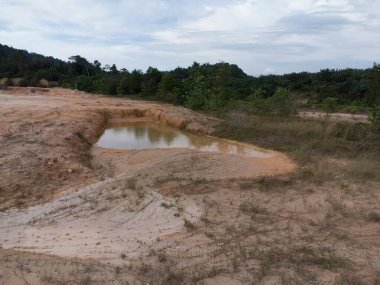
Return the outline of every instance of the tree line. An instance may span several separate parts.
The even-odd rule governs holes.
[[[338,106],[347,105],[351,106],[353,111],[361,107],[376,108],[380,103],[380,64],[375,63],[372,67],[365,69],[325,69],[315,73],[309,72],[292,73],[280,75],[264,75],[255,77],[246,74],[236,65],[223,62],[212,64],[203,64],[195,63],[189,67],[185,68],[178,67],[170,71],[162,71],[150,66],[146,71],[118,69],[115,64],[103,66],[99,61],[90,62],[77,54],[65,61],[17,49],[0,44],[0,78],[8,78],[6,85],[16,84],[9,78],[19,78],[18,85],[23,86],[40,86],[42,79],[49,81],[51,85],[116,96],[132,96],[163,101],[205,111],[212,111],[219,110],[236,103],[241,102],[255,106],[257,112],[274,112],[280,114],[285,114],[292,112],[291,108],[286,109],[285,105],[290,102],[304,102],[310,106],[324,106],[332,110]]]

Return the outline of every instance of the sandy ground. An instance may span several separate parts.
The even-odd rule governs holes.
[[[336,121],[347,121],[354,122],[369,123],[368,119],[368,115],[360,114],[339,113],[329,113],[317,111],[301,111],[300,113],[299,111],[299,116],[306,118],[323,119],[333,120]]]
[[[14,88],[6,91],[0,91],[0,247],[0,284],[55,284],[59,281],[73,284],[87,281],[96,284],[116,284],[135,283],[146,265],[143,260],[149,264],[152,253],[165,248],[173,248],[178,255],[182,252],[201,257],[218,248],[210,242],[210,238],[192,231],[208,210],[206,197],[201,194],[227,190],[224,181],[233,181],[237,179],[252,179],[265,175],[277,175],[291,171],[296,167],[285,155],[275,152],[268,158],[248,158],[218,153],[206,153],[188,149],[112,150],[91,146],[102,132],[109,121],[129,121],[138,120],[155,121],[198,133],[211,134],[219,121],[183,108],[163,104],[105,97],[71,90]],[[234,284],[232,279],[219,275],[216,279],[204,280],[205,284]],[[63,272],[73,272],[70,279],[65,279]],[[55,268],[56,264],[66,266],[64,270]],[[78,265],[73,264],[73,258],[79,258]],[[37,264],[45,264],[42,271]],[[173,273],[176,281],[181,277]],[[99,276],[90,273],[99,272]]]

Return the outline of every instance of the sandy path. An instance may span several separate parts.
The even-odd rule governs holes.
[[[142,252],[146,252],[154,241],[166,235],[174,233],[182,228],[184,217],[190,220],[199,216],[200,212],[197,206],[187,201],[183,211],[179,215],[176,207],[166,208],[160,205],[164,203],[170,204],[175,202],[166,199],[155,191],[144,190],[144,197],[136,201],[132,189],[120,189],[119,185],[128,178],[122,176],[95,183],[88,186],[66,192],[53,200],[41,205],[37,205],[23,210],[12,210],[0,214],[1,243],[3,248],[12,248],[20,250],[34,251],[68,257],[92,258],[110,261],[118,263],[123,262],[119,255],[124,254],[129,258],[138,257]],[[129,197],[123,198],[124,193]]]
[[[369,123],[368,119],[368,115],[357,114],[339,113],[328,113],[317,111],[301,111],[300,113],[299,111],[299,116],[306,118],[323,119],[327,119],[335,121],[345,121],[354,122]]]

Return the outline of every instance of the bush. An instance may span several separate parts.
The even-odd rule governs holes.
[[[370,112],[369,119],[377,130],[380,131],[380,105],[378,105],[373,108],[372,108]]]
[[[20,80],[19,85],[21,87],[26,87],[30,85],[28,84],[30,84],[28,79],[26,78],[24,78]]]
[[[297,105],[295,101],[294,95],[284,88],[278,88],[273,96],[265,98],[259,89],[254,95],[249,97],[251,103],[255,114],[264,115],[270,115],[289,116],[297,112]]]
[[[333,97],[328,97],[324,99],[322,103],[323,105],[324,110],[327,112],[335,112],[338,108],[338,99]]]
[[[5,81],[4,85],[7,86],[13,86],[13,83],[11,79],[9,78],[8,77]]]

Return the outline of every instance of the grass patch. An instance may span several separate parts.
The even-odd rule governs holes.
[[[306,257],[304,261],[308,263],[319,267],[326,270],[330,270],[338,268],[342,268],[346,266],[347,263],[345,259],[335,256],[324,256],[312,254],[311,255]]]
[[[370,124],[350,122],[336,122],[332,121],[307,119],[296,117],[265,116],[261,117],[247,114],[244,115],[244,119],[237,120],[232,112],[224,117],[224,121],[217,129],[215,135],[226,138],[256,144],[263,147],[270,148],[290,154],[293,159],[302,164],[306,163],[319,156],[323,156],[341,158],[356,158],[360,155],[367,154],[375,161],[380,159],[380,134],[374,131]]]
[[[293,175],[281,175],[277,176],[267,176],[269,177],[262,176],[257,178],[251,179],[244,179],[238,182],[238,187],[239,185],[240,190],[245,191],[254,190],[258,190],[262,192],[266,192],[274,190],[274,191],[278,190],[282,187],[288,186],[293,184],[295,181]]]
[[[181,284],[183,281],[185,276],[184,272],[180,271],[175,271],[169,270],[168,274],[167,275],[163,284],[173,285],[176,284]]]
[[[158,261],[161,263],[165,263],[167,260],[167,255],[165,253],[162,253],[158,254]]]
[[[374,180],[380,180],[380,161],[371,159],[373,158],[359,158],[355,160],[353,160],[348,169],[348,173],[349,177],[351,177],[361,181]]]
[[[136,178],[134,177],[127,179],[125,185],[125,186],[127,189],[136,190],[137,188],[136,182]]]
[[[184,224],[185,228],[189,231],[192,231],[196,229],[196,226],[189,220],[185,218],[184,220]]]
[[[166,202],[162,202],[160,206],[166,209],[172,208],[174,205],[165,203]]]
[[[369,283],[364,282],[361,277],[348,273],[349,274],[346,273],[342,274],[336,279],[334,285],[364,285]],[[378,285],[380,284],[380,282],[376,282],[376,279],[374,283],[371,284]]]
[[[349,262],[347,259],[340,257],[336,255],[328,249],[314,249],[306,247],[302,247],[291,250],[285,250],[278,248],[272,248],[265,252],[254,253],[254,257],[260,259],[261,269],[261,275],[264,276],[269,274],[271,270],[287,264],[292,264],[297,271],[300,271],[307,266],[316,266],[322,269],[335,272],[339,269],[350,267]]]
[[[380,213],[374,212],[370,212],[372,213],[369,213],[367,219],[369,220],[367,221],[378,223],[380,223]]]
[[[74,134],[83,142],[90,147],[92,146],[92,143],[85,137],[81,131],[76,131]]]
[[[261,214],[268,212],[266,210],[266,209],[260,207],[252,204],[248,202],[245,202],[241,204],[239,208],[241,212],[242,212],[248,215]]]

